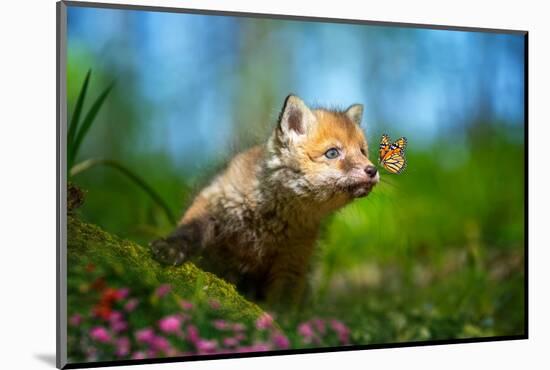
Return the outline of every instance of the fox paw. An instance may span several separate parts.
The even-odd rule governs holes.
[[[186,259],[187,255],[185,245],[181,243],[181,241],[178,242],[165,239],[160,239],[150,243],[151,250],[154,258],[161,263],[176,266],[182,264]]]

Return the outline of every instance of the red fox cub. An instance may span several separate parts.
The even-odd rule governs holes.
[[[300,302],[306,283],[306,274],[315,244],[321,220],[326,216],[357,198],[366,196],[379,181],[378,170],[368,158],[367,142],[360,127],[363,110],[362,105],[356,104],[343,111],[323,109],[311,109],[297,96],[289,95],[285,101],[275,129],[265,144],[253,147],[235,156],[224,171],[217,175],[209,185],[200,192],[184,215],[175,231],[166,238],[155,241],[151,245],[155,258],[163,263],[177,265],[192,258],[201,267],[235,284],[240,291],[272,304],[286,303],[295,304]]]

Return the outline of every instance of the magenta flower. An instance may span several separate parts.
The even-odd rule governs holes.
[[[216,329],[221,330],[225,330],[229,329],[230,325],[224,320],[218,319],[220,320],[215,320],[213,321],[213,325]]]
[[[211,340],[199,339],[195,344],[198,352],[201,353],[214,353],[217,348],[217,343],[215,340]]]
[[[77,313],[72,316],[71,317],[69,320],[69,324],[72,326],[79,326],[82,322],[82,317],[81,315]]]
[[[170,345],[169,341],[165,338],[160,336],[155,336],[151,344],[153,348],[153,349],[167,353],[170,349]]]
[[[259,342],[261,343],[255,343],[250,347],[251,351],[256,352],[268,351],[271,349],[269,345],[267,343],[263,343]]]
[[[147,358],[147,356],[145,352],[141,351],[136,351],[138,352],[134,352],[131,357],[133,359],[143,359]]]
[[[225,347],[235,347],[239,344],[239,340],[236,338],[233,337],[223,338],[223,343]]]
[[[280,349],[288,349],[290,346],[290,342],[288,338],[284,335],[280,333],[276,333],[275,335],[274,333],[272,340],[276,347]]]
[[[312,322],[312,323],[318,333],[323,334],[326,332],[326,327],[325,323],[322,319],[316,318],[310,321]]]
[[[128,326],[124,319],[124,317],[122,313],[118,311],[112,311],[109,316],[109,321],[111,330],[117,333],[121,332],[127,329]]]
[[[187,328],[187,338],[191,343],[195,343],[200,339],[199,334],[199,332],[196,326],[192,325],[189,325]]]
[[[107,343],[111,341],[111,337],[109,333],[104,327],[98,326],[99,327],[94,327],[90,330],[89,334],[92,339],[99,342],[103,343]]]
[[[141,343],[151,343],[155,337],[155,334],[152,328],[145,328],[140,330],[135,333],[136,340]]]
[[[119,299],[124,299],[128,297],[129,293],[129,289],[127,288],[120,288],[122,289],[118,289],[118,296],[121,298]]]
[[[268,329],[272,327],[273,323],[273,319],[269,314],[265,313],[264,313],[257,319],[256,324],[256,328],[260,330]]]
[[[171,290],[171,285],[167,284],[161,284],[156,290],[154,294],[159,298],[161,298],[167,295]]]
[[[192,310],[194,306],[193,303],[190,302],[182,299],[182,300],[179,301],[180,307],[184,310]]]
[[[111,330],[115,332],[115,333],[119,333],[124,331],[127,330],[128,326],[128,324],[124,321],[114,321],[116,322],[111,322],[110,326]]]
[[[239,332],[235,334],[234,338],[240,341],[244,340],[245,338],[246,340],[246,335],[244,333],[240,332]]]
[[[305,323],[301,323],[298,327],[298,332],[302,337],[304,343],[311,343],[314,336],[314,334],[313,330],[311,326],[308,322],[303,322]]]
[[[171,315],[159,320],[159,326],[161,330],[165,333],[176,333],[180,331],[181,323],[181,319],[176,315]]]
[[[339,340],[341,344],[348,344],[349,342],[349,337],[350,331],[348,327],[340,321],[333,319],[335,320],[331,320],[331,328],[337,333]]]
[[[298,332],[301,336],[306,337],[312,337],[314,334],[313,330],[311,326],[308,322],[303,322],[305,323],[301,323],[298,327]]]
[[[110,322],[114,322],[123,320],[123,316],[121,312],[117,311],[112,311],[109,315],[109,320]]]
[[[130,352],[130,340],[126,337],[122,337],[116,340],[116,352],[117,356],[122,357],[127,356]]]
[[[133,298],[129,300],[128,301],[124,307],[125,311],[130,312],[134,311],[137,306],[139,302],[137,299]]]
[[[240,331],[244,331],[246,328],[244,324],[240,323],[234,323],[232,327],[233,330],[237,332]]]

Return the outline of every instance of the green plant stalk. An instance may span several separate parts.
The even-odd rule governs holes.
[[[88,159],[73,166],[70,170],[70,176],[72,177],[97,166],[106,166],[114,169],[120,172],[145,191],[164,212],[169,221],[174,225],[177,223],[173,213],[168,206],[156,191],[140,177],[128,168],[113,160],[105,159]]]
[[[86,95],[89,82],[91,75],[91,70],[88,71],[85,77],[84,82],[79,93],[73,114],[71,118],[68,135],[68,142],[72,142],[74,140],[75,134],[77,130],[79,121],[80,120],[80,116]]]
[[[103,92],[96,100],[84,118],[76,134],[76,136],[69,149],[69,162],[73,164],[76,157],[79,149],[83,141],[95,118],[104,102],[114,85],[113,83],[106,88]]]
[[[91,73],[91,68],[87,73],[83,84],[78,96],[68,130],[67,141],[68,152],[71,152],[73,147],[74,143],[75,136],[77,131],[81,113],[90,79]],[[71,168],[73,158],[69,158],[69,168]]]

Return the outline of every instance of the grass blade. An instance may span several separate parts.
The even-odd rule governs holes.
[[[91,126],[100,109],[108,95],[112,89],[115,83],[110,84],[96,100],[84,118],[79,128],[70,151],[70,158],[75,159],[77,155],[82,142]]]
[[[72,117],[71,118],[68,130],[67,143],[69,153],[74,143],[75,134],[77,130],[80,117],[86,94],[91,74],[91,69],[89,69],[87,73],[83,84],[79,93]]]
[[[138,175],[131,170],[119,163],[113,160],[103,159],[89,159],[75,165],[70,171],[70,175],[71,177],[97,166],[102,165],[112,168],[123,174],[148,194],[153,201],[161,208],[172,225],[176,225],[176,220],[172,212],[166,203],[157,192]]]

